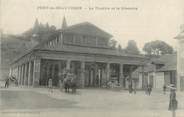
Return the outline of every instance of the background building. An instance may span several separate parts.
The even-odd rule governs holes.
[[[167,54],[159,57],[153,57],[148,61],[145,63],[144,68],[140,67],[133,72],[133,77],[134,77],[140,80],[139,81],[137,84],[140,84],[137,87],[137,88],[142,89],[146,88],[147,85],[150,85],[154,88],[152,89],[157,89],[162,90],[164,85],[168,85],[172,84],[177,85],[177,72],[176,74],[177,65],[176,67],[177,61],[177,55],[175,54]]]

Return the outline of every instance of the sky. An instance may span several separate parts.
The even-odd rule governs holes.
[[[113,38],[118,41],[118,43],[122,45],[123,48],[126,47],[128,40],[135,40],[139,48],[143,48],[144,44],[151,41],[156,40],[161,40],[176,48],[177,42],[174,38],[180,31],[180,25],[184,23],[184,0],[122,0],[1,0],[0,3],[1,7],[0,11],[0,23],[1,29],[5,33],[20,34],[26,30],[32,27],[34,23],[36,18],[43,23],[47,23],[47,22],[51,25],[55,25],[58,29],[61,28],[63,17],[65,16],[68,25],[71,25],[87,21],[94,24],[100,28],[113,35]],[[62,9],[66,7],[68,9]],[[130,9],[124,9],[128,7]],[[105,8],[107,9],[102,9],[102,7]]]

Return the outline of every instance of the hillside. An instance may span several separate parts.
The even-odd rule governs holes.
[[[27,41],[22,39],[17,38],[16,36],[10,35],[2,35],[1,42],[1,79],[4,79],[6,75],[8,75],[10,65],[12,61],[12,60],[21,55],[24,51],[28,49],[29,48],[25,45],[27,45]]]
[[[48,24],[44,25],[38,22],[38,20],[36,20],[34,25],[33,28],[31,28],[24,32],[20,35],[2,34],[1,37],[1,66],[0,66],[1,71],[1,75],[0,79],[4,79],[9,73],[10,64],[11,64],[13,60],[14,60],[18,57],[22,55],[25,51],[32,48],[39,43],[49,38],[49,36],[53,34],[56,30],[57,29],[53,26],[49,26]]]

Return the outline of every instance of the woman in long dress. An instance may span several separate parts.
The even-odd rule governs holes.
[[[176,94],[175,89],[171,89],[170,98],[169,106],[169,110],[176,110],[177,109],[177,105]]]

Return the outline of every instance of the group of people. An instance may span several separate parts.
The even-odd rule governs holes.
[[[70,93],[69,92],[71,88],[73,94],[74,92],[75,94],[77,86],[76,77],[75,75],[69,72],[68,72],[64,74],[62,79],[59,79],[59,90],[62,91],[64,87],[66,93]],[[51,77],[48,81],[48,87],[50,92],[52,93],[53,91],[53,82]]]
[[[129,81],[128,88],[129,93],[131,94],[132,93],[136,94],[136,82],[134,81]]]
[[[114,88],[120,86],[120,84],[116,81],[108,81],[107,84],[107,86],[105,87],[110,88]]]
[[[136,87],[134,86],[133,88],[132,84],[129,84],[128,88],[129,92],[130,93],[134,92],[135,95],[136,93]]]
[[[150,95],[151,95],[152,89],[152,85],[148,84],[147,86],[146,84],[145,90],[145,94]]]
[[[7,88],[9,88],[10,84],[15,84],[15,86],[18,86],[18,81],[16,77],[14,76],[6,76],[5,81],[4,87]]]

